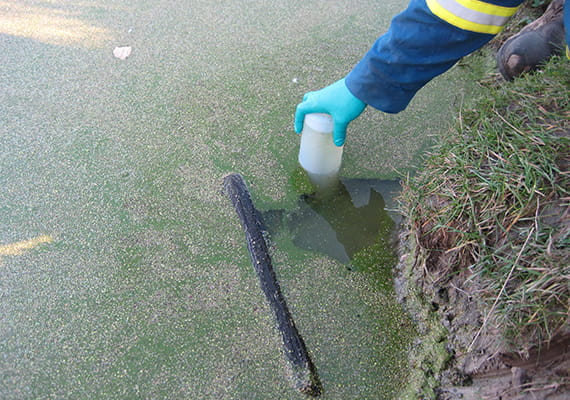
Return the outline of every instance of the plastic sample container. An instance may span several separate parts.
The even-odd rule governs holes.
[[[301,139],[298,161],[308,174],[313,183],[320,186],[325,186],[336,180],[341,165],[342,159],[343,147],[339,147],[334,144],[333,137],[333,119],[329,114],[313,113],[305,116]]]

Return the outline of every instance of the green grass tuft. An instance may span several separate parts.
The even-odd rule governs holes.
[[[483,96],[472,105],[461,110],[456,128],[447,134],[429,157],[426,169],[408,182],[401,198],[402,208],[417,234],[419,245],[428,251],[427,268],[437,280],[468,269],[471,273],[479,276],[484,285],[481,295],[487,306],[486,326],[499,327],[505,338],[520,348],[547,341],[567,327],[570,319],[570,296],[569,217],[570,189],[568,167],[570,163],[570,61],[556,56],[541,70],[510,82],[487,80],[482,89]]]

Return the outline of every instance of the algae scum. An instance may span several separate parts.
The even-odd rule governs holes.
[[[344,153],[343,186],[333,203],[298,187],[297,156],[299,137],[293,133],[293,109],[304,93],[343,77],[405,3],[398,1],[295,1],[280,3],[266,1],[114,1],[83,2],[26,0],[0,7],[0,40],[4,60],[0,86],[0,250],[0,399],[82,398],[289,399],[302,398],[292,386],[275,324],[251,265],[239,223],[221,188],[222,177],[234,171],[245,176],[257,207],[274,220],[272,257],[284,295],[313,359],[323,386],[323,399],[390,399],[406,379],[406,351],[414,329],[394,298],[390,269],[394,261],[388,244],[393,222],[381,206],[389,198],[368,179],[390,179],[409,169],[448,116],[450,93],[437,81],[404,114],[389,116],[370,110],[352,124]],[[133,54],[124,61],[112,57],[114,47],[131,45]]]
[[[411,322],[404,314],[394,298],[391,267],[395,261],[393,242],[395,222],[386,210],[382,192],[391,200],[399,187],[397,182],[366,179],[343,179],[335,186],[323,192],[299,195],[297,206],[291,210],[270,210],[260,213],[274,243],[273,251],[277,257],[277,273],[286,285],[286,293],[293,289],[295,316],[303,336],[309,331],[310,336],[305,338],[323,382],[324,398],[395,398],[402,382],[406,380],[407,374],[405,370],[407,350],[413,330]],[[319,365],[320,361],[329,365]],[[302,270],[309,267],[311,271]]]

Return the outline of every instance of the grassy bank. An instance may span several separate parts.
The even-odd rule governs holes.
[[[470,108],[461,110],[456,129],[448,134],[427,161],[426,171],[411,180],[404,196],[407,212],[422,247],[429,250],[428,267],[443,276],[467,268],[481,276],[488,285],[481,296],[493,306],[489,318],[504,327],[511,339],[528,340],[530,336],[535,340],[549,339],[564,325],[568,317],[569,288],[567,279],[570,275],[568,263],[568,222],[565,218],[569,199],[569,178],[567,171],[570,121],[569,102],[570,73],[566,59],[554,59],[544,70],[511,83],[494,82],[486,87],[485,95]],[[441,254],[454,254],[453,260],[443,265],[438,264]]]
[[[402,209],[409,223],[409,243],[416,257],[410,257],[402,272],[408,281],[407,300],[415,299],[415,306],[427,309],[421,316],[427,333],[439,324],[436,309],[440,306],[432,299],[452,285],[456,293],[462,292],[479,311],[476,323],[464,332],[463,348],[453,350],[466,354],[473,351],[478,340],[485,335],[495,337],[496,352],[514,352],[523,355],[555,338],[568,334],[570,314],[570,269],[569,230],[570,177],[568,171],[570,148],[570,61],[556,56],[544,68],[508,83],[495,76],[482,79],[480,94],[469,104],[462,104],[454,129],[443,134],[440,144],[429,154],[424,171],[408,181],[401,197]],[[426,370],[426,360],[438,360],[438,364],[427,374],[435,377],[451,356],[444,338],[437,341],[437,347],[426,345],[433,337],[428,334],[414,357],[417,368]],[[426,381],[418,384],[417,393],[430,398],[435,383]],[[426,295],[425,286],[431,286],[431,294]],[[440,328],[436,328],[436,337],[441,337]]]

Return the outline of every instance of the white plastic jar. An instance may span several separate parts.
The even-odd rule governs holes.
[[[298,160],[301,165],[307,172],[311,180],[318,185],[325,185],[336,178],[340,169],[342,158],[343,148],[335,145],[333,139],[333,118],[329,114],[315,113],[305,115]]]

